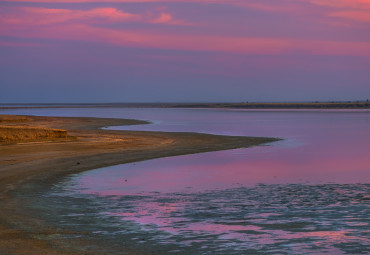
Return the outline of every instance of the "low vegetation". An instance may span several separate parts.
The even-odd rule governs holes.
[[[0,115],[0,123],[5,123],[22,122],[26,122],[30,120],[30,118],[26,116],[10,115]]]
[[[55,129],[51,129],[39,127],[17,126],[12,126],[0,125],[0,144],[9,144],[21,142],[34,142],[39,141],[52,140],[58,138],[67,138],[67,131],[63,130]]]

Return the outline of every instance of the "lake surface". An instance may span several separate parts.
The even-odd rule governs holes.
[[[146,253],[165,254],[363,254],[370,253],[370,233],[369,229],[370,201],[370,110],[239,110],[217,109],[174,109],[90,108],[86,109],[34,109],[5,111],[7,113],[52,116],[79,116],[141,119],[152,121],[154,124],[125,127],[109,127],[113,129],[138,130],[183,131],[233,135],[280,137],[285,140],[258,147],[198,154],[158,159],[98,169],[68,177],[46,192],[36,206],[52,224],[68,229],[91,231],[111,247],[110,254],[124,254],[125,247]]]

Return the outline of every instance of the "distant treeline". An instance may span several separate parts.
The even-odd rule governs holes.
[[[252,109],[363,109],[370,108],[370,102],[366,101],[360,102],[321,102],[299,103],[247,103],[249,102],[241,103],[216,103],[194,104],[181,104],[170,106],[176,108],[229,108]]]

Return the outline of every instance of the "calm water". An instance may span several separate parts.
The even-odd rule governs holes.
[[[43,195],[37,206],[51,223],[63,228],[90,231],[112,247],[111,253],[121,254],[125,247],[145,252],[159,254],[321,254],[370,254],[369,216],[370,212],[370,111],[327,110],[323,111],[293,110],[281,111],[206,109],[31,109],[7,112],[39,115],[132,118],[150,120],[155,124],[126,127],[113,127],[117,129],[175,131],[187,131],[219,134],[280,137],[283,141],[252,148],[165,158],[99,169],[68,177]]]

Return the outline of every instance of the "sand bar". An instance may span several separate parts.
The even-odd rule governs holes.
[[[66,130],[68,135],[59,137],[44,137],[37,140],[18,140],[10,144],[4,143],[0,144],[0,254],[100,254],[97,249],[93,250],[79,250],[78,245],[87,242],[84,238],[73,240],[69,243],[61,242],[55,237],[62,231],[43,225],[42,219],[37,218],[37,212],[27,211],[24,207],[25,199],[21,194],[27,192],[37,195],[40,190],[44,189],[56,182],[62,177],[70,174],[113,165],[164,157],[254,146],[279,140],[275,138],[223,136],[193,133],[144,132],[140,131],[113,131],[99,129],[108,126],[144,124],[149,122],[134,120],[85,118],[71,118],[24,116],[0,116],[1,125],[9,126],[17,125],[17,132],[21,132],[22,127],[29,132],[31,128],[53,130]],[[129,254],[136,254],[134,250]],[[89,232],[83,234],[88,236]]]

